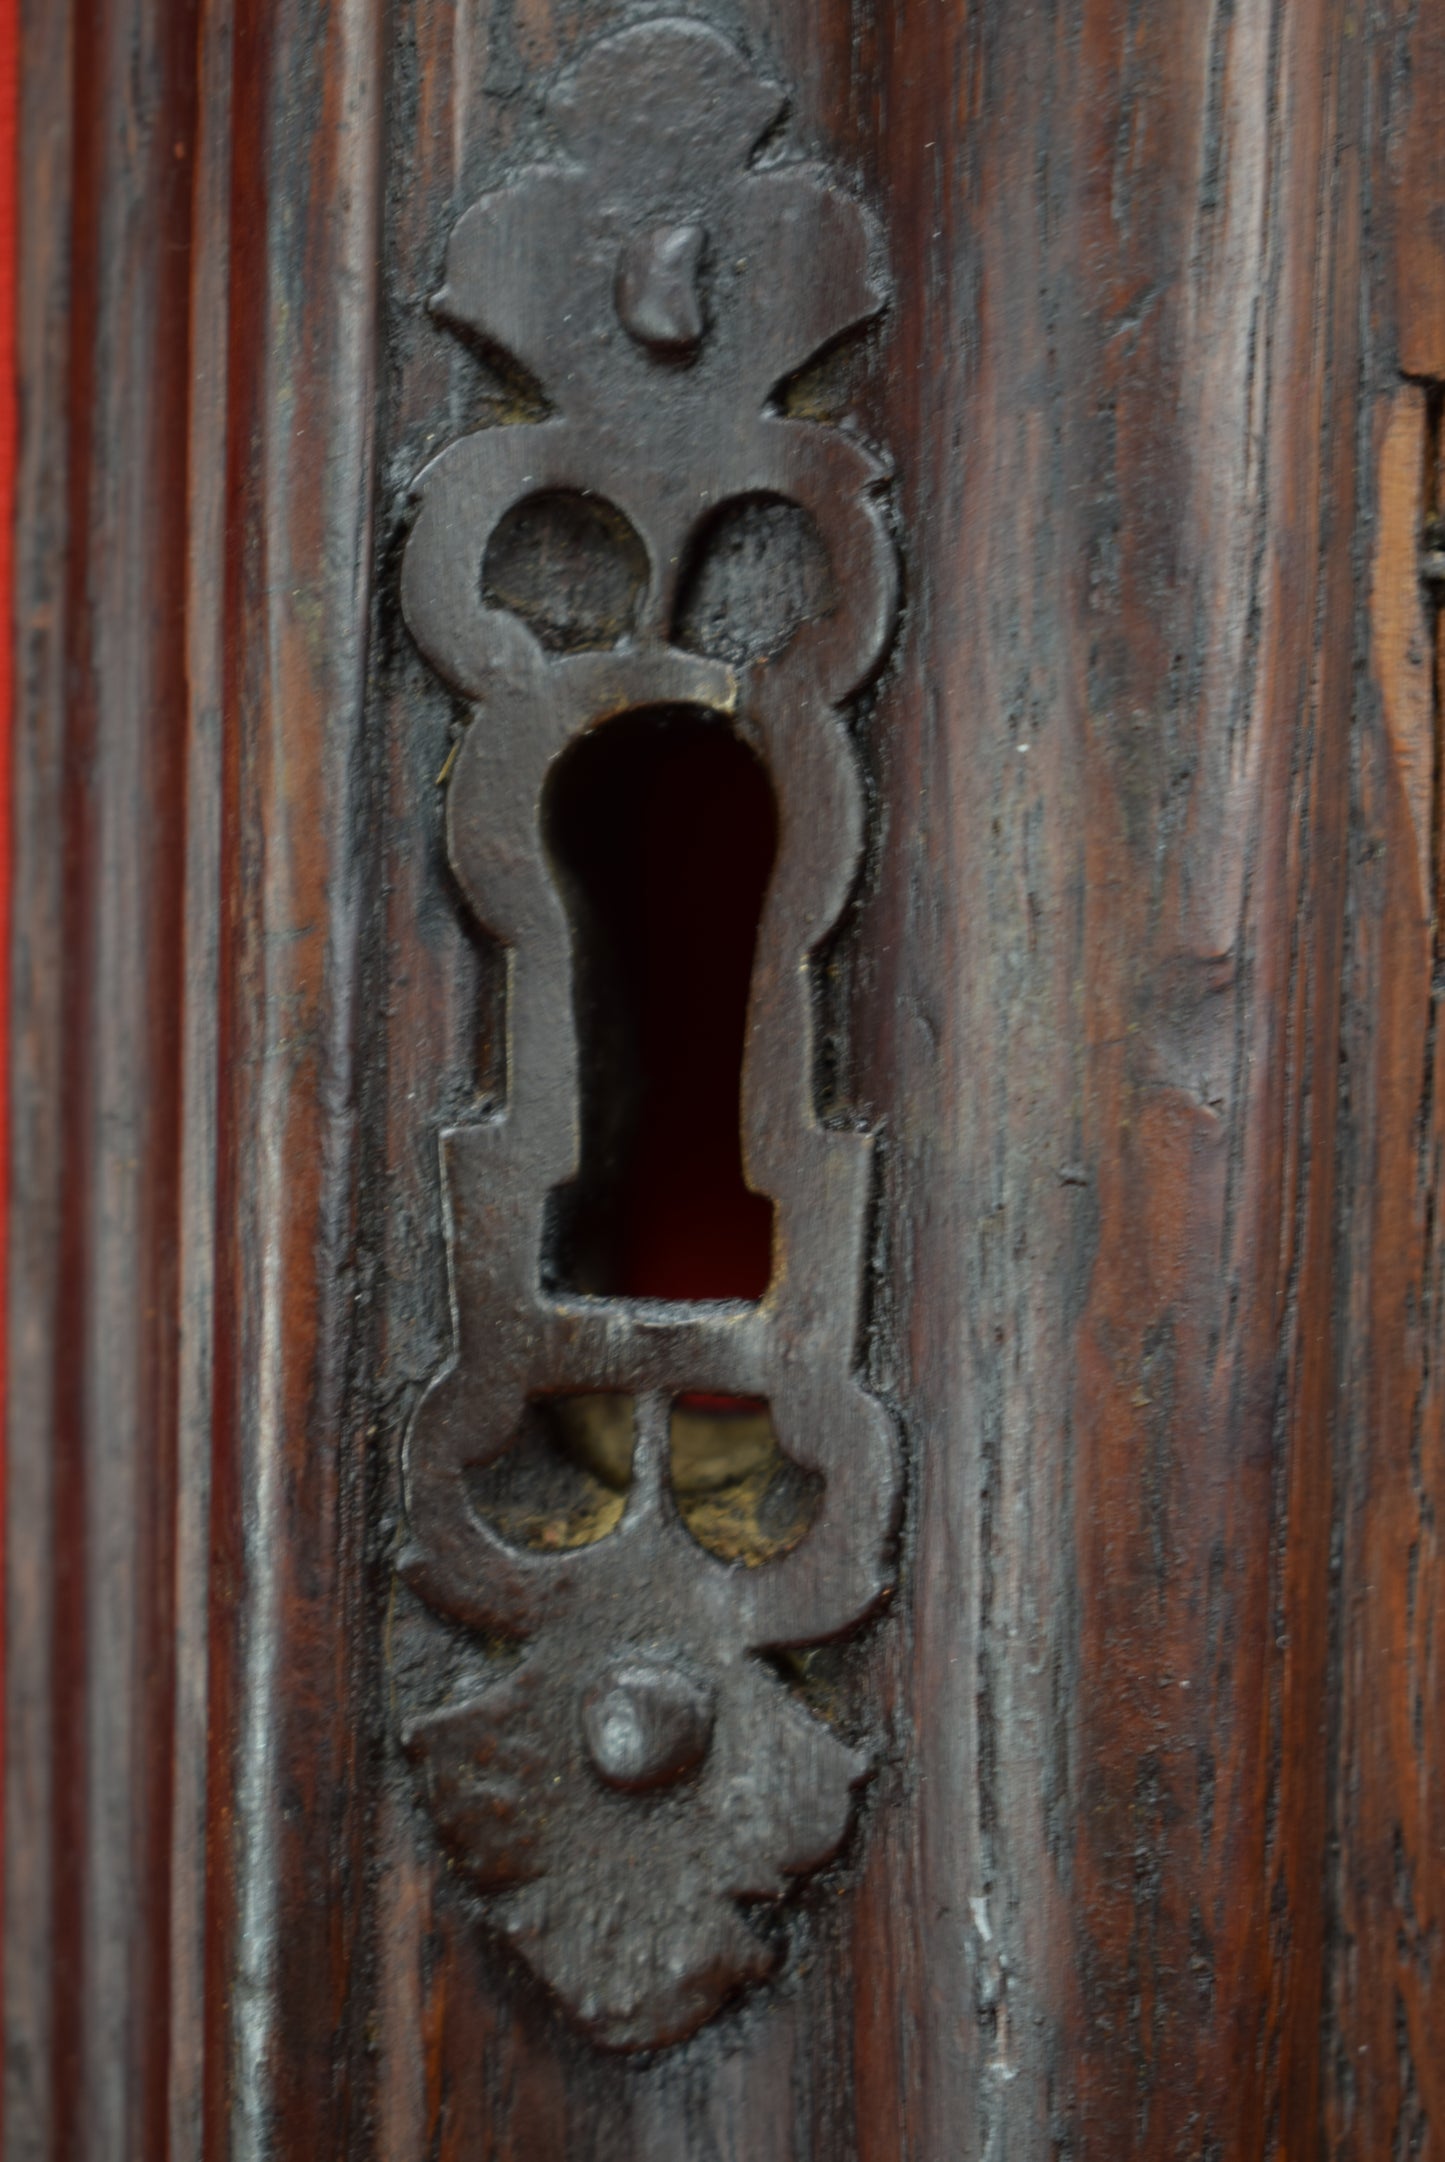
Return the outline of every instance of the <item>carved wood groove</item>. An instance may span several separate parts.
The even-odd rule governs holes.
[[[780,386],[885,303],[879,236],[865,210],[813,165],[756,155],[783,102],[722,36],[693,22],[661,21],[603,39],[560,78],[547,105],[559,152],[469,209],[452,234],[437,312],[462,335],[536,379],[546,417],[462,436],[425,467],[401,579],[405,617],[425,656],[473,709],[447,788],[447,850],[468,909],[508,950],[508,1059],[502,1107],[441,1137],[455,1351],[422,1400],[406,1441],[404,1579],[432,1611],[495,1649],[429,1702],[418,1663],[403,1689],[404,1743],[445,1846],[485,1902],[487,1916],[599,2043],[642,2050],[681,2040],[778,1957],[739,1904],[774,1899],[839,1851],[869,1759],[798,1698],[761,1655],[849,1633],[885,1596],[902,1492],[897,1433],[857,1371],[871,1138],[817,1115],[811,960],[843,909],[861,859],[865,805],[843,712],[885,654],[897,609],[897,561],[879,496],[888,465],[843,429],[781,410]],[[734,733],[763,761],[775,799],[779,840],[753,967],[742,1108],[745,1172],[775,1206],[772,1284],[758,1302],[638,1302],[558,1283],[548,1227],[582,1165],[581,957],[547,844],[548,797],[571,749],[600,728],[679,711]],[[760,1405],[811,1506],[774,1553],[725,1559],[690,1535],[669,1475],[689,1397]],[[610,1402],[630,1424],[630,1492],[599,1535],[547,1552],[477,1504],[477,1485],[519,1448],[533,1414]],[[744,588],[766,603],[740,621]]]

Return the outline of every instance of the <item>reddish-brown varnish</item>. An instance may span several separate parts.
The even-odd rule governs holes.
[[[16,271],[18,37],[20,0],[0,0],[0,609],[0,826],[0,1225],[8,1222],[9,1160],[8,1102],[9,1028],[11,741],[14,671],[12,581],[15,492],[16,363],[15,325]],[[8,1300],[6,1270],[7,1246],[0,1242],[0,1531],[3,1527],[6,1433],[3,1409]],[[0,1723],[0,1835],[3,1831],[4,1729]],[[3,1607],[0,1603],[0,1652],[3,1656]],[[0,1700],[3,1704],[3,1671],[0,1667]]]

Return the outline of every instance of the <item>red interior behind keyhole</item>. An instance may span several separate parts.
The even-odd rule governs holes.
[[[583,1163],[580,1196],[583,1247],[606,1254],[604,1290],[625,1297],[758,1299],[771,1274],[772,1204],[745,1186],[740,1147],[740,1091],[749,989],[758,928],[777,841],[772,789],[760,762],[720,719],[688,711],[610,721],[576,747],[565,783],[554,795],[551,838],[574,903],[589,926],[596,978],[579,1008],[579,1021],[607,1047],[609,1027],[622,1020],[626,1072],[609,1067],[610,1050],[583,1063],[589,1089],[619,1088],[628,1110],[618,1161]]]
[[[641,872],[637,954],[638,1032],[645,1085],[619,1254],[622,1295],[685,1299],[762,1297],[771,1272],[772,1206],[747,1188],[742,1173],[739,1120],[747,1005],[759,918],[774,855],[776,814],[764,771],[729,732],[715,725],[683,729],[665,739],[634,797],[635,843]]]

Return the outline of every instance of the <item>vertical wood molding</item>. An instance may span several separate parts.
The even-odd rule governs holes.
[[[367,730],[378,321],[382,8],[369,0],[328,7],[288,0],[235,28],[232,59],[220,846],[224,923],[219,984],[219,1084],[211,1626],[205,2153],[348,2152],[365,2117],[364,1901],[368,1671],[375,1655],[366,1570],[368,1265],[358,1221],[373,755]]]
[[[187,704],[180,1227],[175,1612],[177,1671],[172,1774],[170,2028],[167,2162],[200,2162],[204,2147],[208,1767],[210,1722],[211,1458],[218,1225],[218,1128],[220,1068],[217,997],[227,916],[221,878],[224,762],[228,312],[232,159],[233,0],[206,0],[198,21],[198,107],[192,211],[188,513],[190,536],[186,602]]]
[[[7,1976],[21,2036],[8,2087],[14,2151],[118,2152],[163,2142],[168,1992],[169,1790],[175,1661],[171,1584],[174,1519],[180,862],[183,846],[185,434],[166,425],[186,404],[187,249],[194,98],[189,10],[158,14],[140,2],[72,22],[69,9],[25,9],[26,155],[40,179],[22,270],[22,419],[26,478],[17,610],[22,682],[16,748],[23,860],[17,864],[14,1162],[22,1184],[13,1219],[11,1436],[22,1436],[9,1543],[11,1765],[28,1765],[7,1817],[8,1879],[33,1965]],[[137,833],[169,834],[171,847],[137,847]]]
[[[58,1226],[62,845],[60,781],[66,614],[63,595],[67,352],[71,128],[71,8],[28,8],[23,18],[19,158],[34,191],[20,236],[17,348],[22,418],[17,473],[12,764],[13,880],[10,1046],[10,1245],[7,1287],[5,1922],[5,2118],[7,2150],[26,2140],[36,2156],[51,2152],[53,1955],[51,1921],[54,1785],[52,1750],[55,1468],[53,1457]]]
[[[1445,1924],[1445,1594],[1439,1525],[1445,1509],[1445,1399],[1441,1387],[1441,1211],[1445,1156],[1438,1014],[1441,993],[1442,673],[1440,592],[1419,582],[1426,521],[1441,511],[1440,418],[1445,396],[1445,28],[1437,11],[1397,5],[1384,9],[1371,50],[1368,167],[1373,245],[1368,265],[1362,489],[1367,509],[1368,585],[1361,597],[1364,670],[1357,710],[1348,991],[1342,1070],[1341,1390],[1336,1430],[1335,1601],[1331,1717],[1331,1951],[1325,2042],[1326,2120],[1331,2153],[1358,2162],[1379,2153],[1430,2153],[1445,2134],[1440,1936]]]

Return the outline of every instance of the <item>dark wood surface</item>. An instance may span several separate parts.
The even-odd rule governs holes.
[[[7,1622],[5,2161],[854,2161],[1445,2156],[1445,1708],[1437,1046],[1441,799],[1437,611],[1417,576],[1420,529],[1445,503],[1445,32],[1429,7],[1348,0],[712,5],[706,15],[794,94],[783,144],[826,162],[882,219],[893,302],[856,364],[851,424],[891,452],[905,598],[891,661],[854,724],[874,811],[861,888],[830,975],[841,1096],[878,1136],[863,1376],[898,1416],[908,1476],[896,1599],[839,1658],[839,1689],[882,1756],[843,1859],[798,1896],[779,1974],[675,2049],[634,2061],[597,2051],[494,1939],[442,1857],[401,1752],[393,1659],[403,1431],[450,1344],[436,1136],[499,1086],[503,973],[447,869],[440,785],[463,716],[402,625],[398,583],[414,473],[516,394],[427,313],[457,216],[535,155],[545,86],[624,11],[535,0],[26,0]]]
[[[1358,701],[1341,1075],[1341,1257],[1336,1304],[1340,1389],[1333,1434],[1336,1596],[1330,1669],[1331,1807],[1327,2131],[1343,2153],[1431,2152],[1445,2141],[1442,1975],[1437,1947],[1445,1921],[1445,1656],[1440,1513],[1445,1494],[1445,1409],[1440,1380],[1442,1140],[1440,1049],[1442,846],[1442,627],[1437,586],[1433,609],[1407,577],[1422,508],[1436,520],[1445,504],[1440,425],[1445,403],[1445,137],[1438,120],[1445,89],[1445,21],[1391,7],[1369,58],[1365,183],[1380,244],[1367,257],[1361,560],[1356,589],[1368,672]]]

